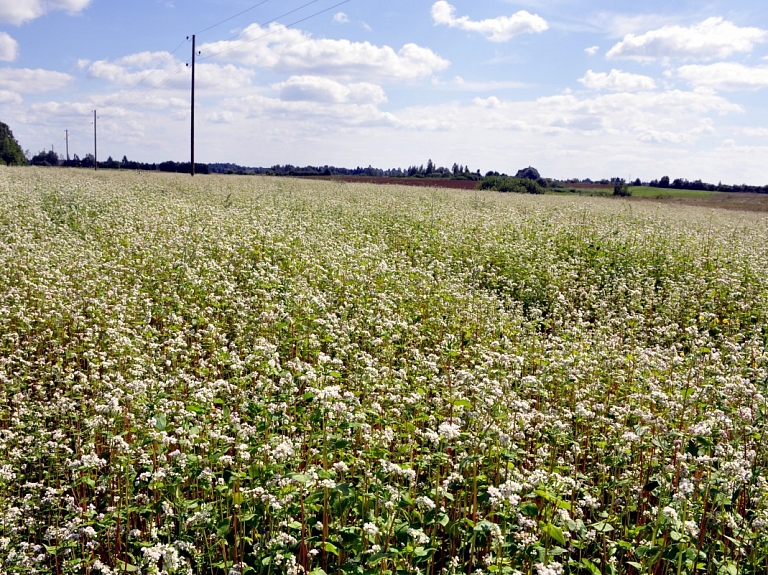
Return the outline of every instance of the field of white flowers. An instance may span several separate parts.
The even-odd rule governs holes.
[[[186,176],[0,168],[0,573],[91,574],[490,574],[768,574],[768,355],[768,219],[759,215],[582,198],[571,199],[276,179]]]

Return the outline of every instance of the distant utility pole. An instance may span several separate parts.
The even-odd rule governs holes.
[[[97,113],[94,109],[94,123],[93,121],[94,127],[94,169],[96,170],[98,169],[97,152]]]
[[[192,35],[192,58],[191,65],[192,69],[191,92],[191,172],[191,176],[195,176],[195,74],[196,52],[196,35]]]
[[[65,130],[66,151],[66,159],[68,163],[70,159],[69,156],[68,137],[68,130]]]

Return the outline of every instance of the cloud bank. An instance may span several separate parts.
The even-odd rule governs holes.
[[[720,17],[713,17],[691,27],[667,26],[640,35],[628,34],[607,53],[608,58],[625,58],[640,61],[651,61],[663,59],[698,60],[709,60],[726,58],[736,53],[750,53],[756,44],[768,40],[768,31],[752,27],[740,27]]]
[[[90,4],[91,0],[4,0],[0,2],[0,23],[8,23],[16,25],[38,18],[53,10],[62,10],[72,14],[82,11]]]
[[[496,18],[477,21],[471,20],[468,16],[456,17],[454,7],[444,0],[440,0],[432,6],[431,14],[435,25],[445,25],[467,31],[480,33],[493,42],[505,42],[518,35],[525,33],[540,33],[546,31],[549,27],[547,22],[539,16],[522,10],[510,16],[501,16]]]
[[[18,44],[11,36],[4,32],[0,32],[0,61],[9,62],[15,61],[18,56]]]
[[[431,50],[412,43],[406,44],[396,52],[391,46],[376,46],[368,42],[355,42],[345,39],[315,39],[309,34],[299,30],[286,28],[278,24],[273,24],[266,28],[255,23],[244,30],[239,39],[205,44],[200,47],[203,59],[210,57],[277,71],[288,74],[333,76],[339,78],[372,78],[411,79],[429,76],[450,66],[450,62],[442,58]]]

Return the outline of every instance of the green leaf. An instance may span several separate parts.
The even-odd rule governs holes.
[[[223,537],[229,532],[231,519],[227,518],[218,523],[217,528],[218,526],[217,532],[217,536]]]
[[[167,423],[167,419],[165,415],[161,414],[157,414],[155,417],[155,426],[158,431],[163,431],[166,429]]]
[[[338,550],[336,546],[329,542],[326,542],[323,547],[325,551],[334,555],[338,556],[339,554]]]
[[[472,403],[468,400],[464,399],[455,399],[451,400],[451,402],[454,406],[459,407],[471,408],[472,407]]]
[[[613,531],[615,529],[611,525],[604,521],[602,521],[591,525],[595,530],[600,533],[605,533]]]
[[[294,473],[295,474],[289,474],[288,477],[294,481],[304,484],[308,483],[312,478],[306,475],[302,474],[298,474]]]
[[[319,567],[311,571],[309,575],[327,575],[327,573],[321,568]]]
[[[550,523],[548,523],[542,526],[542,531],[548,536],[555,541],[564,546],[566,545],[566,541],[562,530],[558,527]]]
[[[602,575],[602,573],[598,567],[592,562],[586,558],[582,558],[581,562],[582,566],[586,568],[588,571],[594,575]]]
[[[116,560],[117,571],[122,572],[126,572],[133,573],[139,571],[138,567],[134,565],[128,564],[124,562],[119,559]]]

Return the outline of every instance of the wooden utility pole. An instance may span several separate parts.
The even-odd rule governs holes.
[[[69,157],[68,138],[68,130],[65,130],[66,151],[66,159],[68,163],[70,159]]]
[[[94,127],[94,169],[96,170],[98,169],[97,150],[97,113],[94,109],[94,123],[93,121]]]
[[[196,35],[192,35],[192,58],[191,65],[192,69],[191,92],[191,169],[191,176],[195,176],[195,74],[196,52]]]

